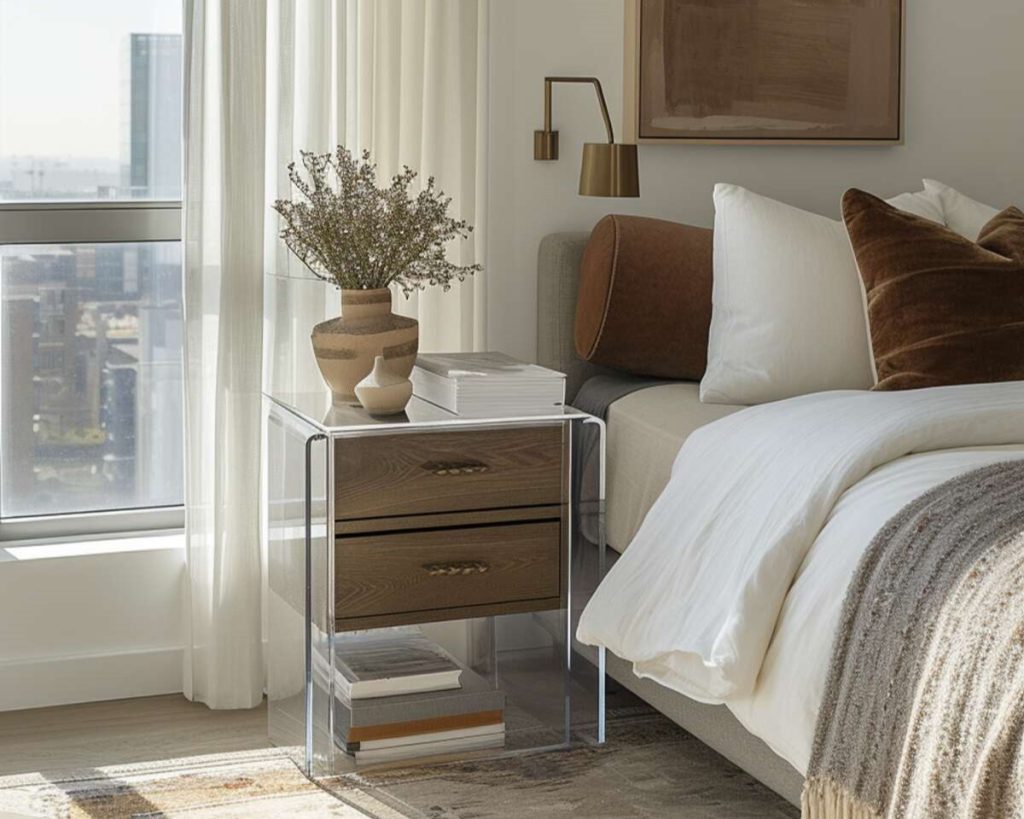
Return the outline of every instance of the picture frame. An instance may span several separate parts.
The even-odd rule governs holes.
[[[812,5],[785,0],[752,0],[748,3],[708,3],[697,0],[625,0],[624,140],[641,144],[786,145],[897,145],[903,143],[905,0],[879,0],[866,6],[852,2]],[[736,60],[736,53],[752,54],[749,60]]]

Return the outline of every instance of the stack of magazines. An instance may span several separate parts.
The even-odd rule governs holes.
[[[337,636],[335,647],[335,736],[337,744],[359,763],[372,763],[501,747],[505,742],[504,695],[417,630],[404,628]]]
[[[502,353],[487,352],[481,353],[418,355],[411,377],[414,394],[420,398],[456,414],[478,416],[493,413],[524,415],[552,412],[564,404],[565,390],[565,375],[538,365],[526,364]]]

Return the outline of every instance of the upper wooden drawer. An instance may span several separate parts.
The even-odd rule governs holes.
[[[562,425],[532,427],[402,434],[341,439],[335,442],[336,517],[342,520],[562,503]]]

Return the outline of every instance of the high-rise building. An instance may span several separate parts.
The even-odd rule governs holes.
[[[122,130],[124,167],[123,172],[123,186],[126,194],[134,198],[177,199],[181,196],[181,156],[182,106],[180,95],[167,93],[167,89],[180,88],[182,84],[182,37],[178,34],[131,33],[127,38],[126,45],[123,101],[125,122]]]
[[[184,483],[183,437],[168,432],[183,429],[183,394],[182,371],[183,325],[181,305],[181,256],[178,244],[155,243],[139,249],[138,258],[140,289],[138,308],[138,337],[134,411],[137,419],[146,419],[146,423],[137,423],[135,437],[135,481],[137,494],[155,505],[173,505],[181,503]]]
[[[0,443],[7,463],[11,465],[0,484],[0,503],[6,506],[34,491],[35,435],[33,425],[35,398],[33,379],[34,338],[38,308],[38,297],[31,294],[13,294],[4,298],[0,310],[0,363],[3,369],[4,378],[0,394],[0,415],[3,419],[0,429]],[[4,261],[0,259],[0,272]]]

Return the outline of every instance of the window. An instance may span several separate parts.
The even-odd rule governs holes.
[[[181,0],[0,0],[0,471],[0,539],[47,537],[181,526],[183,488],[182,301],[181,262],[182,51]]]

